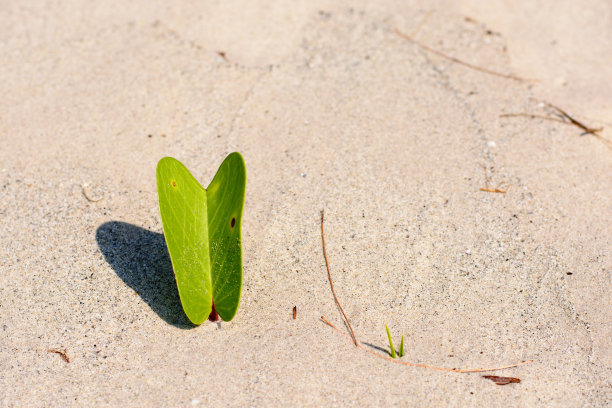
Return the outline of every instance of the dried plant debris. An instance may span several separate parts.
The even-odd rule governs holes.
[[[327,256],[326,250],[324,228],[324,209],[321,212],[321,232],[323,252],[325,262],[328,274],[328,278],[330,283],[331,290],[334,297],[336,303],[341,311],[343,316],[350,331],[353,341],[356,346],[360,346],[357,340],[349,320],[342,307],[335,292],[333,284],[331,277],[331,274]]]
[[[533,81],[510,74],[506,74],[490,70],[486,68],[475,65],[464,61],[454,57],[432,48],[414,39],[413,37],[402,32],[396,28],[395,33],[404,39],[413,43],[425,50],[436,55],[458,64],[480,72],[499,77],[513,80],[521,82],[529,81]]]
[[[492,381],[497,385],[506,385],[512,383],[519,383],[522,381],[518,378],[512,377],[507,377],[489,375],[481,376]]]
[[[559,107],[549,102],[543,102],[539,104],[539,106],[548,108],[545,114],[538,114],[525,112],[509,113],[499,115],[500,118],[526,117],[533,119],[540,119],[562,123],[562,124],[574,126],[583,131],[582,135],[591,134],[612,148],[612,141],[603,137],[600,133],[603,131],[604,127],[597,127],[589,126],[578,120],[575,117]]]
[[[493,193],[499,193],[504,194],[507,192],[507,188],[504,190],[501,189],[502,184],[495,188],[492,188],[490,185],[486,166],[482,165],[483,171],[484,171],[485,181],[485,186],[487,187],[481,188],[480,187],[480,191],[488,192]]]
[[[567,122],[581,129],[586,133],[595,134],[602,131],[604,127],[595,128],[589,127],[575,119],[563,110],[557,106],[547,103],[548,106],[557,111],[560,116]]]
[[[228,60],[227,55],[225,51],[222,51],[220,50],[216,52],[218,56],[222,58],[226,63],[229,63],[229,58]]]
[[[56,349],[48,349],[47,351],[50,353],[54,353],[60,355],[63,360],[67,363],[70,363],[70,358],[69,358],[65,349],[64,350]]]

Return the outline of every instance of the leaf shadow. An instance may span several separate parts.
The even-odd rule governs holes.
[[[178,291],[170,258],[167,249],[163,234],[150,231],[128,223],[117,221],[102,223],[96,230],[96,240],[99,247],[106,260],[120,278],[140,296],[157,315],[169,324],[182,329],[189,329],[197,327],[189,321],[183,310]]]

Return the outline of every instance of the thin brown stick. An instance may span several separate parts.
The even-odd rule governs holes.
[[[67,354],[66,350],[54,349],[48,349],[47,352],[52,353],[54,353],[60,355],[63,360],[67,363],[70,363],[70,360]]]
[[[321,235],[322,239],[323,253],[327,270],[328,276],[329,281],[332,293],[334,297],[335,301],[343,315],[346,322],[353,338],[355,345],[359,347],[359,344],[357,340],[353,330],[350,324],[349,320],[342,307],[335,292],[331,276],[329,264],[326,252],[326,249],[324,233],[324,210],[321,210]]]
[[[575,126],[584,131],[585,134],[591,134],[612,148],[612,142],[598,133],[603,131],[603,127],[595,128],[590,127],[579,121],[560,108],[548,102],[545,102],[548,106],[556,111],[560,118],[550,116],[526,113],[508,113],[499,115],[500,118],[507,117],[521,117],[536,118],[545,120],[558,122],[567,125]]]
[[[500,118],[509,117],[526,117],[534,119],[541,119],[545,120],[558,122],[563,124],[575,126],[581,129],[586,133],[596,135],[594,136],[599,136],[597,133],[602,131],[604,127],[595,128],[591,128],[576,120],[563,111],[552,105],[551,106],[552,108],[557,109],[559,114],[566,120],[555,117],[543,115],[534,114],[526,113],[511,113],[503,114],[499,115]]]
[[[504,190],[500,190],[499,188],[480,188],[480,191],[494,193],[499,193],[504,194],[508,191]]]
[[[511,117],[525,117],[533,119],[537,118],[546,120],[559,122],[565,124],[571,124],[566,121],[558,118],[542,115],[532,114],[528,113],[524,113],[520,112],[522,113],[511,113],[503,114],[499,115],[500,118]]]
[[[480,188],[480,191],[495,193],[500,193],[504,194],[507,192],[507,188],[506,190],[502,190],[500,189],[501,185],[500,185],[496,188],[491,188],[489,182],[489,180],[486,167],[487,166],[483,165],[482,166],[484,173],[485,179],[485,183],[486,187],[484,188]]]
[[[370,350],[358,343],[357,347],[379,358],[398,364],[417,367],[432,369],[440,371],[464,373],[480,372],[497,371],[515,367],[533,362],[533,360],[525,361],[518,363],[501,367],[473,369],[452,369],[439,367],[423,364],[401,361],[385,356]],[[348,340],[351,341],[350,339],[328,320],[323,316],[320,318],[327,324],[334,329]]]
[[[583,130],[586,133],[595,134],[603,130],[603,127],[597,128],[591,128],[585,125],[574,118],[560,108],[552,104],[547,102],[547,105],[556,110],[559,114],[565,118],[572,124]]]
[[[502,385],[507,385],[511,383],[519,383],[522,381],[518,378],[512,377],[506,377],[494,376],[486,375],[481,377],[488,379],[492,381],[497,385],[504,386]]]
[[[410,36],[402,32],[396,28],[395,31],[399,36],[415,44],[429,52],[449,60],[453,62],[484,73],[495,76],[507,79],[510,79],[522,82],[528,81],[527,79],[519,77],[514,75],[501,73],[484,68],[461,60],[434,49],[416,40]]]

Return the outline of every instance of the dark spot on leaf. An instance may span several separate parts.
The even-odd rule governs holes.
[[[171,184],[172,184],[173,187],[177,187],[177,185],[176,181],[173,180]]]
[[[231,226],[232,228],[236,225],[235,224],[236,221],[234,216],[231,221]]]

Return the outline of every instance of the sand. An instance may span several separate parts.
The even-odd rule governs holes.
[[[499,118],[503,113],[549,114],[542,101],[554,103],[585,124],[605,127],[600,136],[612,141],[612,5],[606,1],[482,2],[473,1],[351,2],[130,2],[7,2],[0,7],[0,240],[0,406],[606,406],[612,399],[612,224],[612,148],[599,138],[564,123],[523,117]],[[239,150],[247,163],[248,181],[243,227],[244,283],[241,307],[233,321],[192,327],[183,315],[162,234],[155,183],[156,161],[167,155],[180,159],[205,186],[225,156]],[[329,287],[320,238],[320,211],[325,208],[327,249],[337,292],[359,340],[369,349],[383,354],[388,348],[384,325],[388,324],[397,344],[404,333],[407,353],[401,360],[454,368],[479,368],[534,359],[534,363],[489,374],[517,377],[522,382],[499,386],[475,374],[450,373],[389,363],[358,349],[319,319],[322,314],[346,332]],[[488,75],[439,57],[398,36],[397,29],[438,50],[486,68],[536,81],[517,81]],[[492,188],[507,190],[505,194],[480,191],[485,185],[484,165]],[[50,349],[66,350],[67,361]]]

